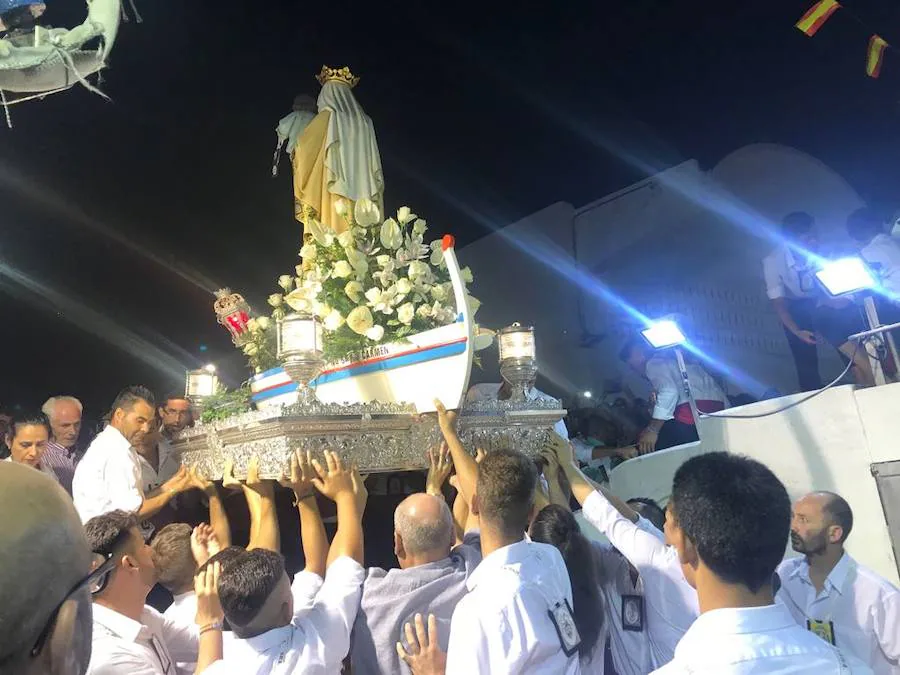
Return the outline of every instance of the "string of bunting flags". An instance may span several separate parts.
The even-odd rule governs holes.
[[[795,25],[795,27],[809,37],[813,37],[832,15],[840,9],[844,9],[843,13],[849,16],[868,30],[868,26],[855,14],[846,9],[836,0],[819,0],[805,13]],[[866,74],[872,78],[878,78],[881,72],[885,52],[888,48],[893,49],[878,33],[872,33],[869,39],[866,55]]]

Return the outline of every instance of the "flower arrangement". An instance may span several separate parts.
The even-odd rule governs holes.
[[[335,210],[348,226],[341,234],[314,220],[308,224],[306,241],[300,251],[301,263],[296,266],[294,274],[281,275],[278,280],[280,291],[269,296],[268,303],[273,309],[271,318],[257,317],[248,324],[251,338],[242,348],[252,367],[259,371],[275,365],[275,323],[289,311],[312,313],[321,319],[325,333],[324,356],[327,361],[336,361],[380,344],[403,341],[406,336],[451,323],[457,317],[454,295],[439,239],[426,244],[427,223],[404,205],[395,215],[382,221],[379,207],[369,200],[359,200],[352,206],[344,200],[337,200]],[[474,316],[481,302],[468,295],[469,308]],[[472,274],[468,267],[461,272],[465,283],[472,283]]]

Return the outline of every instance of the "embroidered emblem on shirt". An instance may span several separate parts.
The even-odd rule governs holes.
[[[836,646],[834,631],[834,626],[832,621],[820,621],[809,619],[807,621],[807,628],[816,635],[831,644]]]
[[[567,600],[563,602],[555,604],[552,609],[548,612],[553,623],[560,640],[561,646],[566,656],[572,656],[577,650],[581,643],[581,638],[573,617],[572,610]]]
[[[627,631],[639,632],[643,632],[643,597],[640,595],[635,595],[623,594],[622,597],[621,617],[623,629]]]

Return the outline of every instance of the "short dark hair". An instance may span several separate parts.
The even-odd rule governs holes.
[[[191,540],[192,528],[186,523],[172,523],[162,528],[154,538],[151,544],[155,566],[158,574],[158,583],[172,593],[181,592],[185,585],[190,583],[196,573],[196,564],[191,547]]]
[[[506,536],[519,536],[528,529],[529,519],[534,502],[534,494],[537,483],[537,471],[533,460],[518,451],[507,449],[500,449],[488,453],[479,465],[476,492],[479,500],[480,516],[500,528]]]
[[[863,241],[868,242],[875,236],[884,231],[883,221],[872,208],[865,207],[856,210],[849,215],[846,222],[846,229],[849,236],[856,241]]]
[[[128,539],[132,529],[138,527],[138,519],[136,513],[120,510],[116,510],[91,518],[85,525],[85,533],[89,544],[93,553],[104,555],[110,555],[114,550]]]
[[[578,652],[583,659],[592,655],[602,632],[605,610],[604,601],[599,591],[602,580],[598,578],[598,569],[591,544],[581,532],[579,524],[569,509],[560,505],[552,504],[543,508],[536,516],[531,526],[532,541],[551,545],[558,549],[566,565],[572,589],[574,619],[582,639]]]
[[[635,348],[640,348],[642,352],[646,353],[651,350],[641,335],[634,335],[627,340],[620,349],[618,356],[621,361],[626,362],[630,359],[631,355]]]
[[[192,405],[192,401],[190,397],[180,392],[175,393],[169,393],[165,398],[160,401],[160,405],[163,406],[170,401],[175,400],[182,400],[186,401]]]
[[[35,411],[28,411],[14,414],[11,419],[8,426],[8,435],[13,438],[19,432],[19,427],[30,426],[44,426],[49,434],[51,434],[51,429],[49,421],[46,415],[41,412]]]
[[[143,401],[156,410],[156,402],[153,393],[146,387],[139,385],[133,385],[121,390],[116,397],[112,405],[111,414],[115,413],[116,410],[121,408],[129,413],[137,402]]]
[[[256,617],[271,594],[285,575],[284,559],[280,554],[264,549],[252,549],[234,558],[221,569],[218,584],[219,596],[226,618],[231,626],[239,628],[247,626]]]
[[[674,476],[671,503],[678,526],[693,543],[701,560],[714,574],[727,583],[745,585],[753,594],[772,581],[774,571],[783,558],[791,521],[791,504],[785,487],[770,469],[756,460],[723,452],[713,452],[691,458],[679,467]]]
[[[802,211],[796,211],[787,214],[782,221],[782,229],[786,234],[793,235],[803,234],[809,232],[814,226],[815,220],[809,213]]]
[[[663,531],[665,524],[665,511],[653,500],[646,497],[637,497],[627,500],[627,504],[641,516],[653,524],[658,530]]]
[[[233,545],[221,550],[217,553],[209,558],[203,565],[201,565],[198,571],[204,571],[208,565],[217,562],[220,564],[222,570],[232,562],[240,557],[247,550],[242,547]]]
[[[826,491],[821,493],[826,499],[823,510],[834,524],[839,526],[843,529],[841,543],[845,542],[852,529],[853,523],[853,515],[852,510],[848,502],[838,494]]]

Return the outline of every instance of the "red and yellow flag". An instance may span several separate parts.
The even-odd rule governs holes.
[[[819,0],[816,4],[811,7],[794,26],[807,36],[812,37],[841,5],[835,0]]]
[[[868,46],[866,69],[868,76],[875,78],[879,77],[884,55],[885,48],[889,45],[885,40],[876,34],[873,34],[870,38]]]

